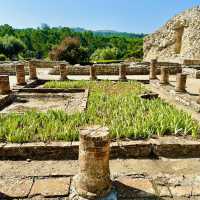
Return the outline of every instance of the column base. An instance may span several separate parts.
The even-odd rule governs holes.
[[[155,77],[150,77],[149,80],[157,80],[159,78]]]
[[[29,80],[38,80],[38,77],[34,77],[36,78],[29,78]]]
[[[123,82],[127,82],[128,81],[126,77],[121,78],[123,77],[119,78],[119,81]]]
[[[184,90],[180,90],[176,89],[178,90],[175,89],[175,93],[186,93],[188,91]]]
[[[12,93],[12,90],[8,90],[10,91],[0,92],[0,95],[8,95]]]
[[[90,77],[89,80],[94,81],[98,81],[98,78],[96,77]]]
[[[27,85],[26,81],[25,83],[18,83],[15,85],[19,86],[23,86]]]
[[[67,78],[61,78],[58,80],[62,81],[66,81],[70,80],[66,77]]]
[[[169,85],[169,83],[165,83],[161,82],[158,84],[163,85]]]
[[[112,185],[106,190],[101,192],[101,197],[98,196],[98,194],[92,193],[84,190],[78,187],[78,185],[79,175],[75,175],[77,176],[74,176],[72,182],[70,190],[70,194],[69,199],[72,200],[117,200],[117,198],[116,199],[112,199],[110,198],[111,194],[112,193],[113,193]],[[117,195],[115,196],[117,197]]]
[[[69,199],[72,200],[117,200],[117,193],[114,187],[110,188],[106,191],[104,191],[104,197],[98,197],[97,194],[92,193],[85,191],[81,189],[78,190],[80,191],[77,191],[76,186],[76,182],[78,178],[78,175],[74,177],[71,185]]]

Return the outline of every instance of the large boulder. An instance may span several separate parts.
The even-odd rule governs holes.
[[[200,6],[187,10],[177,15],[170,20],[162,27],[154,33],[149,35],[144,38],[144,60],[149,61],[156,58],[160,61],[171,61],[180,62],[185,59],[200,59]]]

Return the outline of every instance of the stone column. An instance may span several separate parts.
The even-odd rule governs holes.
[[[127,80],[126,75],[126,64],[120,64],[119,69],[119,80],[122,81],[126,81]]]
[[[65,81],[63,80],[68,80],[67,75],[67,71],[66,64],[60,64],[60,80]]]
[[[16,71],[17,85],[26,85],[25,76],[25,71],[24,64],[20,64],[16,65]]]
[[[73,181],[72,186],[77,196],[82,197],[88,199],[96,199],[104,197],[108,195],[111,190],[111,183],[109,165],[109,157],[110,145],[108,129],[103,127],[94,126],[81,130],[80,133],[79,158],[79,171],[78,175],[74,177]]]
[[[30,80],[36,80],[37,78],[36,66],[35,65],[31,60],[29,63],[29,72]]]
[[[178,73],[176,77],[176,86],[175,91],[178,92],[186,92],[186,85],[187,75],[186,74]]]
[[[0,94],[2,94],[2,95],[10,93],[10,89],[9,76],[7,75],[0,75]]]
[[[96,66],[95,65],[91,65],[90,68],[90,80],[97,80],[96,71]]]
[[[160,80],[160,84],[166,85],[169,84],[169,68],[167,67],[161,67],[161,73]]]
[[[150,74],[149,79],[152,80],[157,79],[156,74],[157,76],[157,59],[152,59],[150,65]]]

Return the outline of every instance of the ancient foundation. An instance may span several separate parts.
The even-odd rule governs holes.
[[[160,84],[165,85],[169,84],[169,68],[167,67],[162,67],[161,69]]]
[[[157,79],[156,74],[157,76],[157,60],[156,59],[152,59],[150,65],[150,74],[149,79],[152,80]]]
[[[36,67],[33,62],[29,62],[29,72],[30,80],[37,80],[37,74]]]
[[[10,89],[9,76],[7,75],[0,75],[0,94],[2,94],[2,95],[10,93]]]
[[[94,66],[90,66],[90,80],[97,80],[96,71],[96,67]]]
[[[122,81],[126,81],[127,80],[126,75],[126,65],[125,64],[121,64],[119,67],[119,80]]]
[[[17,85],[26,85],[25,76],[25,69],[23,64],[20,64],[16,65],[16,71]]]
[[[178,75],[177,73],[176,80],[176,86],[175,91],[178,92],[186,92],[186,85],[187,75],[185,74],[179,73]]]
[[[61,81],[69,79],[67,77],[67,71],[66,64],[60,64],[60,79]]]
[[[73,183],[73,189],[77,195],[72,195],[73,197],[76,196],[81,197],[87,199],[97,199],[105,197],[110,194],[111,188],[111,183],[109,165],[109,155],[110,147],[109,134],[107,128],[96,126],[90,127],[80,131],[79,159],[79,174],[74,178]],[[80,199],[78,198],[70,198],[73,199]]]

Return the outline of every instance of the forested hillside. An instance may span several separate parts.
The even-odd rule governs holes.
[[[59,45],[63,44],[62,45],[62,48],[66,49],[63,45],[69,45],[68,50],[70,49],[71,53],[73,53],[72,48],[74,44],[70,43],[72,41],[72,38],[76,38],[76,50],[78,44],[79,52],[79,60],[76,62],[84,62],[100,60],[114,60],[130,58],[134,58],[138,59],[142,58],[143,54],[143,38],[144,34],[120,33],[116,32],[102,31],[96,32],[80,30],[72,29],[65,27],[54,27],[50,28],[48,25],[44,24],[42,26],[36,29],[32,28],[20,29],[16,29],[9,25],[0,25],[0,60],[12,60],[21,58],[25,59],[36,58],[42,59],[46,59],[53,58],[48,55],[52,55],[52,49],[54,53],[56,48],[59,49]],[[66,42],[67,40],[71,41],[66,43]],[[65,43],[63,43],[64,39]]]

